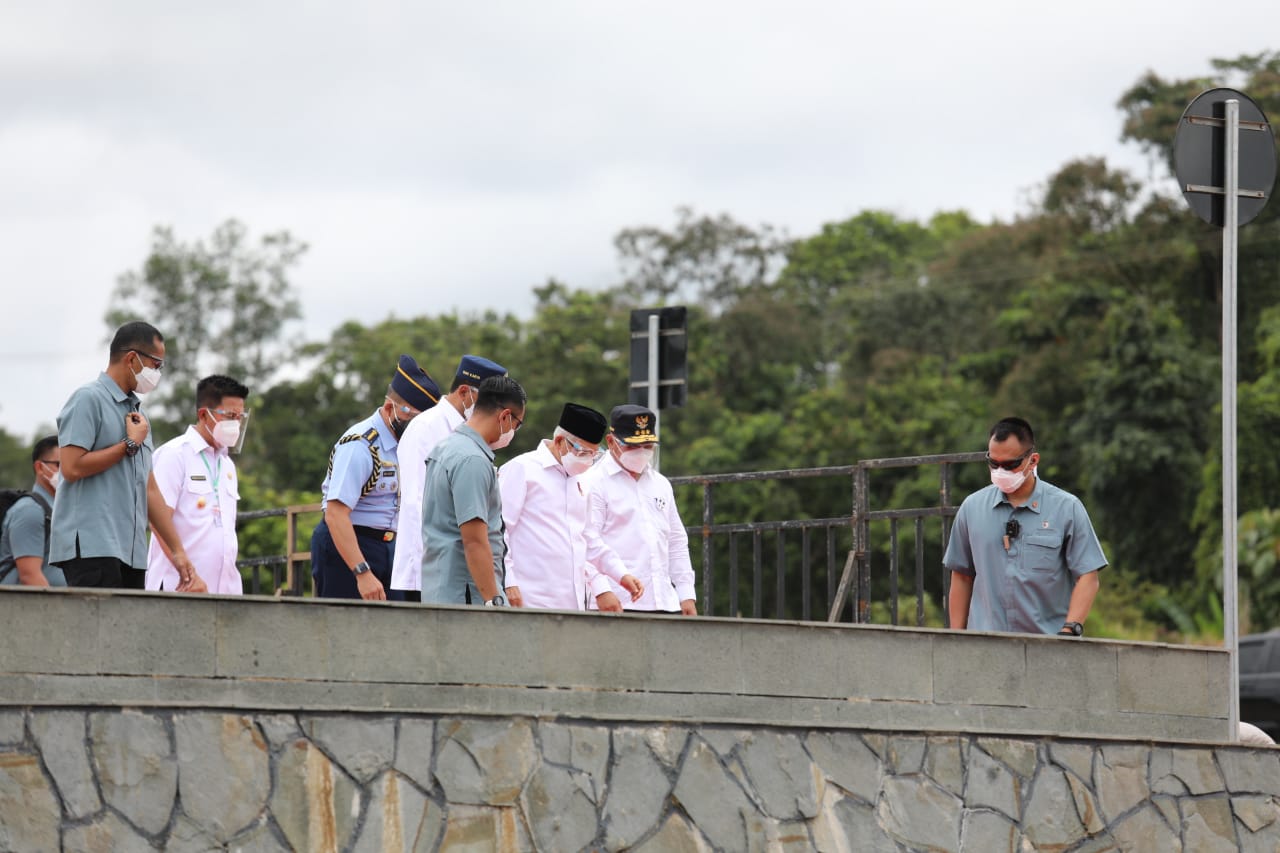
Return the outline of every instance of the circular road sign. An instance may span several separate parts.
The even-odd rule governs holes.
[[[1188,205],[1204,221],[1219,227],[1224,226],[1225,174],[1226,100],[1239,100],[1238,223],[1242,226],[1256,217],[1270,198],[1277,172],[1277,162],[1274,135],[1266,116],[1253,100],[1239,91],[1226,88],[1215,88],[1198,95],[1185,110],[1175,134],[1173,155],[1175,175]]]

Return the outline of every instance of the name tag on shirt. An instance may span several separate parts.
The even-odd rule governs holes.
[[[189,477],[193,481],[199,481],[201,482],[206,481],[207,477],[204,475],[200,475],[194,474]]]

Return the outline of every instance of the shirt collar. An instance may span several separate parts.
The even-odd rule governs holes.
[[[1042,491],[1044,483],[1037,471],[1034,489],[1022,506],[1038,514],[1040,513]],[[994,491],[992,506],[996,507],[1003,503],[1012,505],[1006,494],[993,484],[989,487]]]
[[[539,462],[543,468],[548,468],[555,467],[563,469],[551,449],[552,441],[547,439],[542,439],[534,452]]]
[[[140,406],[140,398],[133,392],[126,392],[104,371],[99,374],[98,382],[106,388],[116,402],[131,402],[136,406]]]
[[[212,451],[217,455],[227,455],[229,449],[225,448],[211,446],[199,432],[195,425],[189,425],[187,429],[180,437],[180,443],[192,446],[195,452],[199,452],[203,450],[208,450]]]
[[[494,452],[480,434],[473,428],[464,423],[454,433],[464,435],[482,449],[486,456],[492,461],[495,457]]]

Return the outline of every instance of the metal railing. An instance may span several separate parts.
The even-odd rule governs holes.
[[[983,452],[974,452],[861,460],[847,466],[671,477],[678,495],[697,488],[701,494],[701,525],[688,525],[691,551],[701,553],[701,612],[708,615],[787,619],[840,621],[849,603],[852,622],[872,622],[873,599],[883,602],[883,621],[899,625],[904,551],[909,551],[914,568],[909,588],[915,600],[914,625],[926,625],[926,602],[937,599],[945,626],[949,579],[940,562],[958,506],[952,502],[953,465],[983,461]],[[286,518],[286,554],[239,559],[239,567],[252,569],[245,592],[303,596],[308,585],[309,550],[300,550],[297,536],[300,517],[320,512],[319,503],[239,513],[238,524],[266,518]],[[938,467],[938,500],[933,506],[872,509],[871,471]],[[717,511],[739,502],[729,493],[750,483],[818,512],[820,517],[743,521],[717,521]],[[934,548],[934,574],[926,572],[926,555]],[[270,590],[264,587],[261,570],[270,569]],[[830,493],[837,482],[844,498],[837,501]],[[884,526],[887,535],[872,538]],[[903,524],[908,525],[908,535],[900,535]]]

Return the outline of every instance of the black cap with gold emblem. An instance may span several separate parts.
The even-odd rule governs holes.
[[[626,404],[615,407],[611,412],[610,418],[611,430],[616,439],[625,444],[642,444],[657,443],[659,439],[656,430],[656,416],[649,408],[632,404]]]

